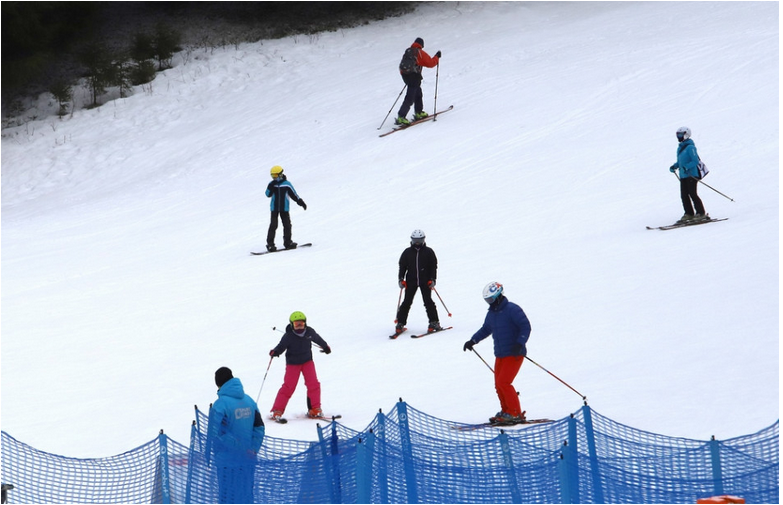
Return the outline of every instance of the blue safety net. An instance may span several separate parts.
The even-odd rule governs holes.
[[[336,422],[314,425],[314,441],[297,441],[266,436],[262,448],[250,464],[218,465],[205,453],[208,415],[196,409],[189,447],[181,445],[161,433],[155,440],[118,456],[98,459],[76,459],[48,454],[32,448],[2,432],[2,482],[15,486],[8,494],[8,503],[207,503],[239,501],[261,503],[694,503],[700,498],[726,494],[740,496],[753,503],[778,503],[779,486],[779,421],[757,433],[728,440],[696,440],[653,434],[617,423],[584,406],[570,416],[549,423],[509,427],[505,429],[472,426],[438,419],[399,401],[389,414],[379,413],[363,431],[356,431]]]

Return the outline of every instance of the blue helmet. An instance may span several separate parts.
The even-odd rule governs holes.
[[[483,290],[483,297],[485,301],[489,304],[493,303],[500,298],[503,293],[503,287],[501,283],[496,282],[492,282],[487,284]]]

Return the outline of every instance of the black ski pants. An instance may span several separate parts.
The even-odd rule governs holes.
[[[422,297],[429,323],[437,322],[439,319],[436,306],[432,298],[431,288],[426,285],[419,286],[409,283],[405,289],[405,295],[397,314],[397,323],[403,325],[407,324],[408,315],[414,299],[417,290],[421,290]]]
[[[401,74],[403,80],[407,86],[406,94],[398,113],[398,117],[406,117],[412,104],[414,107],[414,112],[418,113],[423,111],[423,96],[421,88],[422,74],[413,72],[415,73]]]
[[[698,185],[698,179],[687,177],[680,180],[681,198],[685,214],[694,215],[694,207],[697,214],[705,214],[705,210],[702,202],[697,193]]]
[[[267,238],[267,245],[274,245],[275,241],[275,236],[278,225],[278,215],[283,224],[283,230],[284,246],[288,246],[292,241],[292,229],[290,217],[290,213],[285,211],[271,211],[271,218]]]

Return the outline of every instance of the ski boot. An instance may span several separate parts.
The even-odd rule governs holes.
[[[428,328],[428,332],[433,332],[440,331],[444,328],[440,325],[438,321],[434,321],[429,323]]]
[[[316,419],[323,418],[323,413],[321,408],[310,408],[307,414],[308,419],[309,418]]]
[[[411,124],[411,122],[406,118],[402,116],[400,116],[395,119],[395,124],[401,126],[407,126]]]
[[[266,247],[267,251],[270,252],[275,252],[277,249],[275,245],[273,244],[268,244]]]
[[[685,213],[675,224],[686,224],[694,220],[695,216],[691,214],[689,214]]]
[[[428,117],[428,113],[424,112],[426,111],[422,111],[414,114],[414,121],[417,121],[425,118]]]
[[[289,243],[284,245],[284,248],[287,250],[296,248],[298,244],[295,242],[289,242]]]
[[[283,411],[275,410],[277,411],[272,411],[271,416],[270,414],[270,419],[274,421],[279,422],[281,421],[283,415]]]

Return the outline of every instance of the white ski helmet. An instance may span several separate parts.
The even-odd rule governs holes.
[[[425,234],[422,230],[418,229],[415,229],[411,234],[411,244],[424,244],[426,238]]]
[[[690,128],[686,127],[681,127],[677,130],[676,134],[679,141],[681,142],[690,138],[691,136],[691,132]]]
[[[489,304],[494,303],[503,293],[503,287],[501,283],[495,282],[491,282],[484,287],[483,292],[483,297],[485,301]]]

